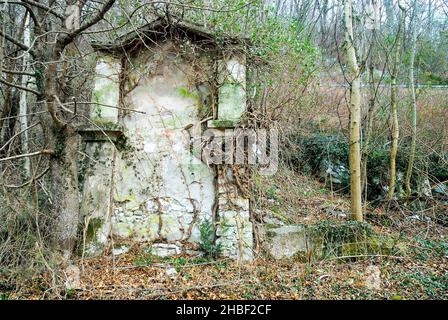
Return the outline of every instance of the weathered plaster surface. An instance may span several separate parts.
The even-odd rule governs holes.
[[[215,199],[214,184],[215,172],[193,156],[189,150],[190,140],[183,127],[199,122],[197,105],[193,94],[188,96],[181,94],[181,88],[187,88],[194,93],[195,89],[189,84],[187,76],[189,66],[178,59],[168,44],[153,53],[147,51],[138,56],[133,62],[137,67],[130,71],[130,82],[127,87],[131,91],[123,98],[127,108],[144,112],[144,115],[133,112],[124,115],[122,122],[130,149],[121,154],[116,180],[116,209],[113,219],[113,231],[118,235],[139,240],[163,241],[172,242],[185,240],[195,242],[199,241],[198,224],[205,219],[212,220],[212,210]]]
[[[91,110],[91,118],[94,120],[100,119],[104,121],[109,121],[116,122],[118,118],[118,108],[105,107],[105,105],[109,106],[118,107],[119,95],[119,76],[121,69],[121,63],[116,59],[107,56],[103,56],[98,59],[95,70],[95,83],[91,101],[95,103]]]
[[[219,88],[218,116],[218,120],[238,121],[246,110],[246,69],[245,65],[246,63],[244,55],[239,55],[227,58],[221,61],[220,64],[219,70],[221,77],[221,84]]]

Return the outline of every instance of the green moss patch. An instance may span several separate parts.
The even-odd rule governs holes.
[[[315,259],[320,260],[330,258],[339,258],[347,260],[354,260],[367,257],[387,255],[394,255],[403,253],[406,249],[405,245],[397,239],[387,235],[380,235],[375,232],[369,224],[355,221],[350,221],[343,223],[336,223],[328,221],[324,221],[313,225],[307,226],[308,230],[308,236],[314,248],[312,254]]]

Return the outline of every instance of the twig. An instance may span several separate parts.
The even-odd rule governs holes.
[[[367,257],[372,258],[381,257],[395,259],[405,259],[410,260],[410,258],[400,256],[384,255],[379,254],[375,255],[374,254],[372,255],[367,254],[365,255],[354,255],[340,256],[326,259],[322,260],[322,262],[327,261],[337,260],[339,259],[358,258]]]
[[[209,285],[196,286],[192,286],[184,288],[178,290],[155,293],[149,295],[146,297],[152,297],[167,296],[192,290],[196,290],[213,288],[227,286],[239,284],[243,282],[243,280],[239,279],[241,280],[234,281],[232,282],[220,283]],[[154,290],[148,289],[137,289],[136,291],[152,291]]]
[[[116,106],[105,104],[94,102],[76,102],[76,104],[81,105],[93,104],[96,105],[105,107],[118,109],[122,110],[129,111],[142,114],[147,114],[146,112],[134,109],[124,108],[117,106]],[[63,109],[71,113],[75,113],[74,112],[68,109],[65,108]],[[70,104],[74,104],[74,102],[68,102],[70,103],[65,103],[65,105]]]
[[[20,188],[25,186],[39,179],[45,175],[49,170],[51,168],[47,167],[43,172],[38,175],[39,176],[33,177],[28,181],[20,185],[5,185],[5,187],[12,188]]]
[[[11,83],[6,81],[0,77],[0,83],[4,83],[2,84],[9,86],[22,90],[32,93],[38,96],[41,94],[38,91],[22,86]]]
[[[14,135],[1,147],[0,146],[0,151],[1,151],[11,142],[18,136],[28,130],[34,127],[40,123],[38,122],[22,130]]]
[[[30,153],[26,154],[17,155],[0,159],[0,162],[17,159],[34,156],[42,154],[53,155],[55,154],[54,150],[48,149],[43,149],[45,150]]]
[[[164,264],[160,263],[156,263],[154,264],[140,265],[136,266],[132,266],[114,267],[114,269],[121,270],[126,270],[133,269],[150,267],[165,268],[169,268],[174,267],[173,264],[168,264],[170,263]],[[219,260],[192,264],[187,264],[179,266],[174,266],[177,268],[188,268],[198,266],[211,265],[230,260],[230,258],[227,258]]]

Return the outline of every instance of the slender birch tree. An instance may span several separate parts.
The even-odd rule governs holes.
[[[353,38],[353,23],[352,0],[344,0],[344,13],[345,41],[344,45],[349,69],[350,87],[350,120],[349,129],[350,133],[349,142],[349,156],[350,178],[351,204],[351,208],[352,218],[357,221],[363,221],[361,192],[361,170],[360,147],[361,98],[360,88],[361,80],[360,70],[357,59]]]
[[[27,126],[28,128],[27,113],[28,107],[27,102],[28,96],[27,91],[21,90],[20,94],[19,105],[19,112],[20,130],[23,132],[22,137],[21,145],[23,154],[29,153],[28,140],[28,135]],[[31,45],[31,28],[29,14],[28,12],[25,12],[25,22],[23,38],[23,44],[28,47],[32,46]],[[23,53],[23,68],[25,73],[21,75],[21,87],[27,87],[30,77],[27,73],[28,69],[27,67],[30,60],[30,56],[28,52]],[[26,176],[29,177],[30,175],[30,160],[27,156],[24,159],[24,171]]]
[[[399,130],[398,113],[398,105],[397,101],[398,91],[397,81],[398,73],[398,69],[400,62],[401,44],[402,32],[405,16],[405,9],[399,2],[400,11],[400,15],[394,51],[393,56],[391,78],[391,103],[390,107],[391,121],[391,146],[390,150],[389,173],[389,187],[387,197],[388,200],[392,200],[395,192],[396,182],[396,160],[398,149]]]
[[[375,106],[377,89],[374,75],[376,59],[376,42],[377,32],[379,28],[379,21],[378,12],[379,0],[372,0],[372,5],[371,28],[370,53],[367,61],[369,76],[369,99],[367,116],[364,137],[364,142],[361,172],[361,189],[365,194],[365,201],[367,197],[367,165],[370,152],[370,143],[372,132]]]
[[[406,175],[405,181],[406,195],[409,196],[411,195],[411,180],[413,171],[413,167],[415,158],[416,143],[417,129],[417,113],[416,98],[414,81],[414,68],[416,45],[416,28],[418,16],[418,7],[417,2],[418,1],[414,0],[413,5],[413,17],[411,20],[411,39],[410,50],[409,73],[409,82],[410,102],[409,111],[411,119],[411,124],[412,136]]]

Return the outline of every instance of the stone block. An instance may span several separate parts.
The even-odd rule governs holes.
[[[288,226],[284,226],[277,228],[271,229],[267,231],[267,237],[268,239],[267,248],[270,254],[276,259],[292,258],[294,256],[299,253],[307,253],[307,238],[306,233],[304,228],[300,226],[294,226],[290,225]]]
[[[150,251],[151,254],[156,256],[163,257],[171,256],[181,254],[182,250],[178,245],[172,244],[162,243],[152,244]]]

